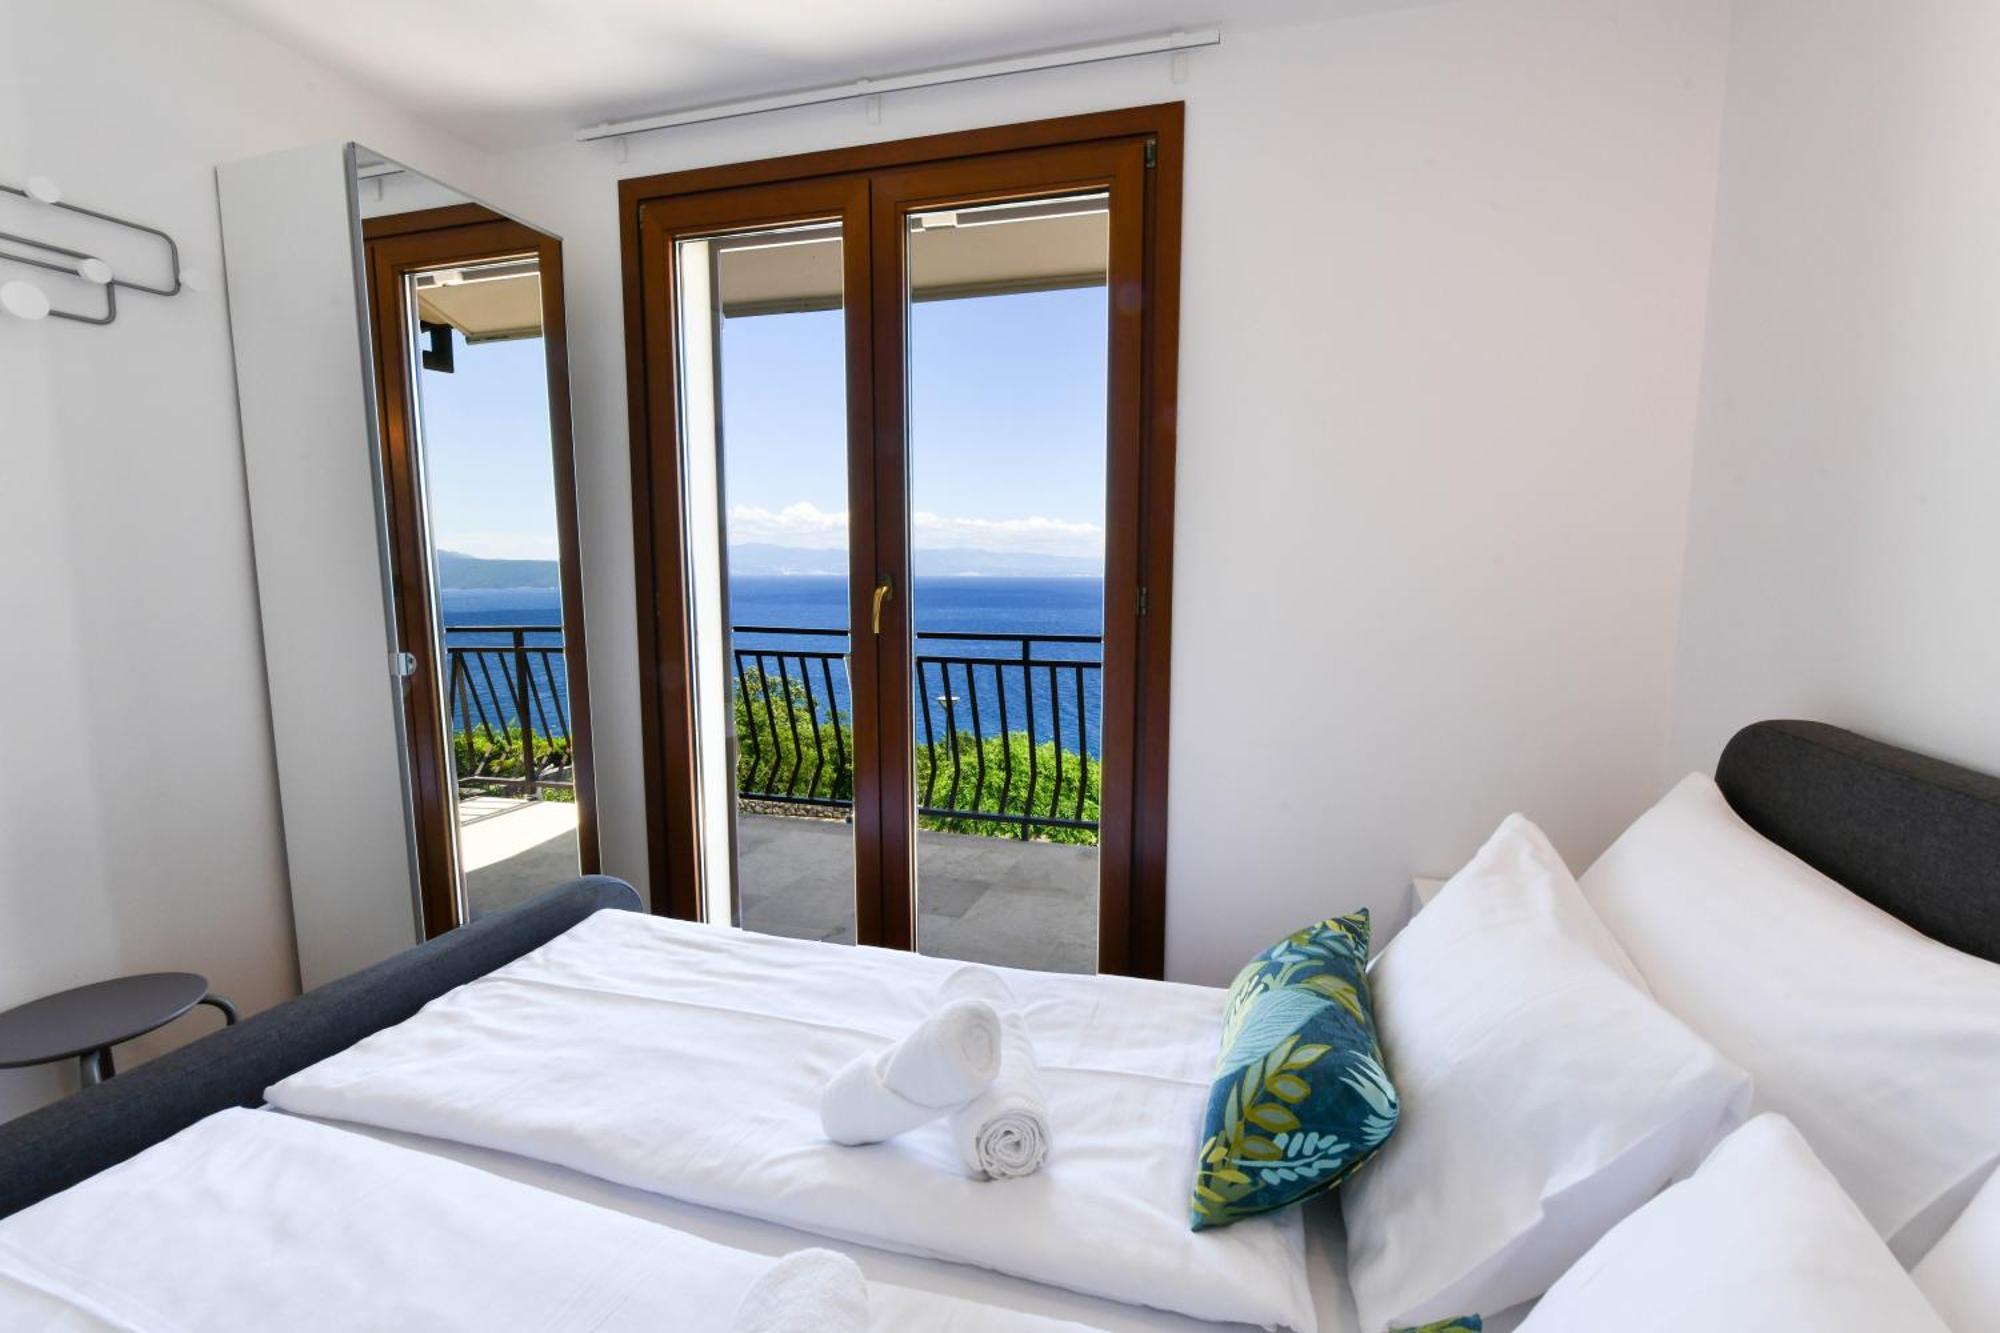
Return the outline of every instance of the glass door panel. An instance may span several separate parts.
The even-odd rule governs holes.
[[[675,241],[679,410],[685,453],[699,791],[708,917],[779,935],[848,943],[856,939],[855,708],[850,666],[848,373],[842,225],[833,219]]]
[[[1109,331],[1110,194],[1094,192],[909,212],[904,216],[912,725],[915,821],[915,941],[926,954],[1037,969],[1092,973],[1098,964],[1100,799],[1103,792],[1104,617]]]

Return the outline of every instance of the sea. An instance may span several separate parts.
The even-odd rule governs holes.
[[[924,703],[915,716],[918,744],[935,738],[974,727],[994,735],[1005,711],[1007,730],[1032,730],[1038,742],[1058,739],[1065,748],[1097,754],[1101,709],[1102,581],[1094,578],[956,576],[915,578],[912,594]],[[816,707],[830,720],[834,711],[852,715],[844,658],[847,649],[848,581],[839,575],[741,575],[730,582],[731,622],[736,626],[786,631],[732,634],[732,668],[741,672],[811,676]],[[448,645],[457,648],[511,647],[513,635],[482,627],[530,627],[522,642],[531,649],[560,647],[560,595],[557,589],[446,589],[439,596]],[[513,722],[511,654],[460,654],[464,682],[453,691],[454,722],[459,729]],[[567,675],[560,652],[530,653],[535,728],[567,730]],[[1087,642],[1037,640],[1035,636],[1083,636]],[[1021,661],[1025,650],[1030,669],[989,664]],[[939,634],[999,637],[935,639]]]

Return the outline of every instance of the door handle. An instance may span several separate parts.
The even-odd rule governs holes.
[[[873,591],[872,608],[872,632],[879,637],[881,627],[882,608],[885,601],[893,595],[893,581],[884,575],[878,582]]]

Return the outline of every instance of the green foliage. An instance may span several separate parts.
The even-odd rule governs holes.
[[[1038,815],[1097,822],[1102,781],[1101,764],[1093,758],[1085,770],[1080,754],[1064,748],[1060,753],[1062,786],[1057,791],[1058,746],[1051,740],[1032,745],[1025,730],[980,739],[961,733],[956,739],[956,793],[951,739],[938,737],[934,776],[931,750],[920,744],[915,751],[915,785],[920,802],[928,806]],[[802,683],[751,669],[734,691],[733,710],[738,743],[737,788],[746,797],[766,793],[846,801],[853,800],[852,729],[846,714],[817,713]],[[922,829],[1018,839],[1019,826],[957,816],[925,815],[918,822]],[[1051,842],[1096,845],[1096,829],[1033,825],[1030,836]],[[1077,806],[1080,778],[1087,783],[1080,815]],[[1035,778],[1031,792],[1029,779],[1031,750]]]
[[[526,775],[523,759],[523,733],[518,725],[490,730],[482,727],[452,733],[455,773],[461,787],[479,787],[483,778],[520,779]],[[572,762],[571,743],[567,737],[549,737],[537,731],[533,740],[539,777],[567,781]],[[540,788],[537,793],[542,800],[568,802],[576,800],[573,787]],[[495,789],[505,794],[506,788],[496,783]]]

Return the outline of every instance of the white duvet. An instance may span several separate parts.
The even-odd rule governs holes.
[[[1221,1024],[1221,992],[1164,983],[1001,970],[1022,1005],[1049,1099],[1054,1149],[1043,1172],[1015,1181],[967,1179],[943,1121],[871,1147],[837,1147],[822,1136],[817,1107],[826,1080],[857,1054],[905,1033],[931,1011],[937,987],[959,964],[906,953],[796,941],[607,910],[522,958],[433,1002],[416,1016],[272,1087],[269,1100],[291,1112],[376,1125],[537,1158],[638,1188],[847,1240],[980,1266],[1083,1293],[1194,1316],[1312,1332],[1313,1319],[1298,1210],[1194,1234],[1187,1227],[1187,1198]]]
[[[268,1112],[232,1110],[214,1116],[126,1162],[0,1223],[0,1326],[10,1333],[117,1330],[121,1333],[237,1333],[241,1330],[423,1329],[428,1333],[729,1333],[744,1292],[774,1261],[354,1133]],[[1082,1327],[893,1286],[869,1284],[870,1333],[1089,1333]]]

